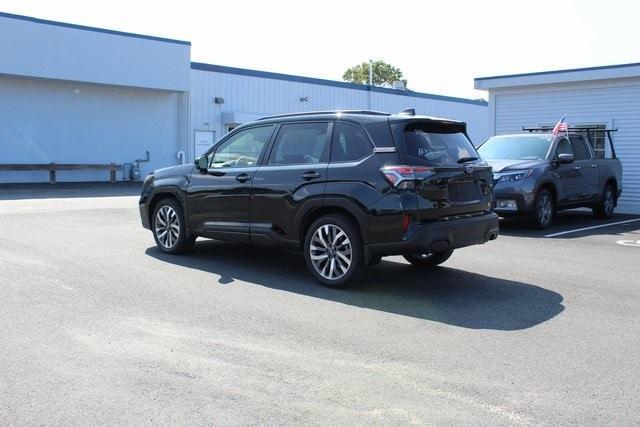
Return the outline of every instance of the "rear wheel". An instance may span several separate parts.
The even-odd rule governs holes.
[[[323,285],[336,288],[345,286],[347,282],[354,278],[361,269],[363,262],[363,250],[360,236],[355,226],[345,217],[341,215],[327,215],[316,220],[307,230],[304,246],[304,254],[306,263],[309,270]]]
[[[532,218],[533,225],[537,228],[542,229],[548,228],[552,223],[555,213],[555,204],[553,194],[548,189],[542,188],[539,191],[536,197],[534,211]]]
[[[594,215],[598,218],[607,219],[612,217],[613,215],[615,204],[615,189],[611,184],[607,184],[604,189],[601,198],[600,202],[593,208]]]
[[[431,267],[436,266],[444,262],[449,259],[453,252],[453,249],[432,253],[419,253],[408,255],[403,256],[408,262],[415,266],[422,267]]]
[[[182,212],[182,208],[176,200],[171,198],[167,198],[160,201],[155,207],[153,216],[152,227],[155,242],[159,249],[166,253],[175,254],[184,252],[192,248],[195,241],[196,236],[187,234],[184,216]]]

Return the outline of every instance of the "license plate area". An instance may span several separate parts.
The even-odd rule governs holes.
[[[473,181],[453,181],[448,184],[448,198],[451,203],[475,203],[482,200],[482,196],[480,188],[477,182]]]

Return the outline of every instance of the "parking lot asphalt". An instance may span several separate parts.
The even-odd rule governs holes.
[[[640,241],[640,222],[623,215],[603,222],[581,212],[563,213],[550,231],[532,231],[519,221],[502,221],[502,236],[488,244],[459,250],[442,266],[429,271],[414,269],[400,257],[388,257],[347,290],[332,290],[317,285],[306,270],[300,254],[200,240],[189,256],[167,256],[155,249],[151,233],[141,227],[137,209],[137,186],[69,186],[0,187],[0,349],[0,424],[385,424],[566,424],[637,425],[640,421],[640,246],[619,243]],[[620,221],[630,222],[551,237],[546,235]]]

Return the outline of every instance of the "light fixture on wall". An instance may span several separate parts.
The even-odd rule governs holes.
[[[309,101],[309,97],[307,96],[303,96],[305,97],[300,97],[299,100],[301,102],[307,102]]]
[[[223,97],[215,97],[214,99],[214,103],[217,104],[224,104],[225,101]]]

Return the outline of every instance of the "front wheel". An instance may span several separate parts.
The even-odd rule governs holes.
[[[363,264],[363,249],[359,233],[355,226],[345,217],[341,215],[327,215],[316,220],[308,229],[304,244],[304,254],[307,267],[317,280],[326,286],[336,288],[343,287],[357,275]]]
[[[611,184],[607,184],[602,194],[600,202],[593,208],[594,215],[598,218],[607,219],[612,217],[613,215],[615,204],[615,192],[614,188]]]
[[[403,256],[408,262],[415,266],[420,267],[431,267],[436,266],[444,262],[449,259],[453,252],[453,249],[443,251],[431,253],[420,253],[408,255]]]
[[[152,228],[153,234],[157,247],[166,253],[175,254],[181,253],[187,251],[192,248],[195,241],[196,236],[187,234],[184,216],[182,212],[182,208],[176,200],[171,198],[167,198],[161,200],[155,207],[153,215]]]
[[[535,228],[542,229],[548,228],[552,223],[555,213],[555,204],[553,194],[547,189],[544,188],[538,191],[535,201],[534,211],[531,219]]]

